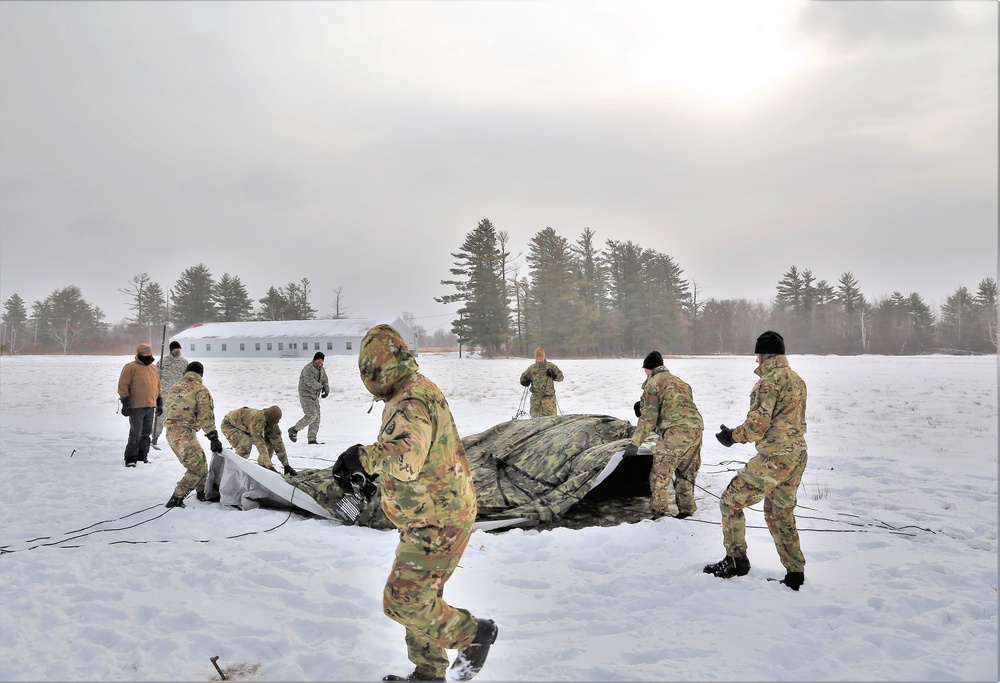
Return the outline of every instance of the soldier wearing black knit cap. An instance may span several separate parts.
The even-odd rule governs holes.
[[[726,448],[738,443],[754,443],[757,452],[731,481],[720,500],[724,544],[727,555],[720,561],[705,567],[704,572],[722,578],[731,578],[749,573],[743,509],[763,500],[765,520],[786,573],[782,583],[797,591],[804,582],[805,559],[800,547],[794,512],[797,502],[796,493],[808,461],[805,438],[806,428],[805,416],[807,393],[805,382],[789,367],[782,335],[770,330],[759,336],[754,349],[758,366],[754,371],[760,378],[751,393],[750,408],[745,421],[732,430],[723,424],[716,437]]]

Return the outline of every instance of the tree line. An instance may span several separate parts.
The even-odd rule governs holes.
[[[867,299],[852,272],[844,272],[833,285],[794,265],[781,275],[772,301],[702,298],[698,287],[669,255],[627,241],[607,240],[601,245],[589,227],[573,242],[547,227],[531,237],[526,255],[510,253],[509,236],[484,218],[467,234],[443,283],[455,292],[434,299],[442,304],[461,304],[450,330],[428,332],[404,311],[403,317],[426,347],[478,349],[485,357],[530,356],[537,345],[554,357],[640,357],[653,348],[667,354],[747,354],[760,331],[776,328],[786,337],[789,353],[844,354],[997,353],[997,282],[984,277],[974,292],[961,285],[936,312],[916,292]],[[8,353],[124,352],[152,329],[182,330],[197,322],[316,319],[309,278],[270,288],[255,302],[238,276],[225,273],[216,281],[207,265],[200,263],[183,271],[168,293],[145,273],[135,274],[119,292],[129,296],[131,316],[114,324],[74,286],[58,289],[29,308],[16,292],[3,303],[2,350]],[[330,304],[334,312],[325,318],[347,318],[342,288],[335,289]]]
[[[663,353],[747,354],[757,335],[765,329],[781,330],[791,353],[844,354],[997,353],[997,282],[991,277],[982,278],[975,293],[959,286],[937,313],[916,292],[867,300],[851,271],[843,272],[834,286],[794,264],[780,277],[773,300],[766,303],[740,299],[702,299],[696,282],[683,277],[683,272],[670,256],[628,241],[606,240],[601,248],[589,227],[573,242],[548,227],[532,236],[522,265],[509,250],[509,235],[484,218],[464,239],[450,271],[452,278],[440,281],[456,290],[436,301],[462,304],[451,329],[463,345],[480,349],[485,357],[504,355],[528,356],[537,345],[555,357],[638,357],[655,348]]]

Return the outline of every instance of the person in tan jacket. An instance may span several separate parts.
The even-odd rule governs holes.
[[[129,418],[130,431],[124,454],[125,467],[135,467],[138,460],[148,464],[148,455],[151,441],[150,437],[156,415],[163,413],[163,399],[159,373],[153,362],[152,347],[144,342],[137,345],[135,360],[123,366],[118,383],[118,393],[121,404],[121,414]]]

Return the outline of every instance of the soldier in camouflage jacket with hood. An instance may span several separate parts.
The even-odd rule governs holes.
[[[694,494],[695,480],[701,464],[701,453],[704,423],[694,402],[691,387],[664,366],[662,356],[658,351],[652,351],[644,358],[643,367],[648,377],[643,384],[642,399],[634,406],[639,422],[624,456],[636,455],[638,448],[652,431],[659,436],[653,448],[653,464],[650,476],[651,508],[654,519],[668,515],[683,519],[695,513],[697,509]],[[672,485],[676,500],[671,493]]]
[[[805,417],[807,390],[803,379],[788,365],[783,337],[775,331],[768,331],[759,336],[754,347],[758,365],[755,372],[760,378],[751,392],[749,412],[743,424],[731,429],[722,424],[716,437],[726,448],[738,443],[755,443],[757,452],[730,482],[720,501],[724,542],[727,555],[719,562],[705,567],[704,572],[723,578],[746,575],[750,569],[747,550],[743,509],[763,500],[765,521],[787,574],[781,583],[797,591],[803,583],[805,559],[800,547],[794,512],[797,502],[796,493],[808,461],[805,437],[806,423]]]
[[[200,430],[204,431],[210,442],[212,453],[219,453],[223,448],[215,426],[214,402],[208,389],[202,382],[205,367],[199,362],[195,361],[188,364],[185,374],[167,393],[165,426],[168,443],[187,472],[176,485],[174,492],[164,507],[185,507],[183,500],[192,490],[196,490],[198,499],[205,500],[205,479],[208,471],[205,454],[196,434]]]
[[[384,680],[443,680],[449,662],[445,649],[460,649],[452,668],[452,677],[467,681],[480,670],[498,630],[492,620],[478,619],[466,610],[453,607],[443,600],[443,587],[456,568],[469,541],[478,509],[468,460],[446,399],[438,387],[421,373],[403,338],[388,324],[371,328],[362,341],[358,360],[361,379],[376,400],[385,401],[377,443],[353,446],[341,455],[333,471],[364,472],[377,478],[383,511],[399,531],[400,540],[383,595],[384,614],[405,627],[408,658],[417,668],[406,677],[389,676]]]

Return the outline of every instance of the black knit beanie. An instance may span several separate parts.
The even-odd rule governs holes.
[[[643,362],[642,368],[651,370],[664,365],[663,364],[663,359],[661,353],[655,350],[647,354]]]
[[[176,341],[172,341],[169,345],[169,350],[178,349],[182,348],[180,343]]]
[[[772,354],[781,355],[785,354],[785,346],[783,338],[780,334],[774,331],[768,330],[762,334],[757,338],[754,350],[754,354]]]
[[[325,358],[325,354],[322,352],[317,351],[314,355],[313,357],[313,361],[326,359]]]
[[[205,375],[204,374],[204,369],[203,364],[197,361],[192,361],[186,366],[185,372],[195,372],[201,376]]]

